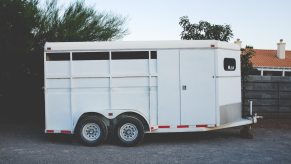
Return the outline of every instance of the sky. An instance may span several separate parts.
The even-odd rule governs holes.
[[[182,28],[178,25],[180,16],[188,16],[191,23],[197,23],[201,20],[207,21],[214,24],[222,24],[220,25],[230,24],[234,34],[232,42],[238,38],[243,42],[242,46],[250,45],[258,49],[276,49],[280,39],[284,39],[286,43],[286,49],[291,50],[291,0],[85,0],[85,4],[100,12],[109,12],[123,16],[127,18],[126,26],[129,30],[129,34],[122,39],[126,41],[145,40],[180,40],[180,35]],[[58,0],[60,5],[65,6],[75,0]]]

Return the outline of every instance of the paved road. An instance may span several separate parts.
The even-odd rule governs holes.
[[[86,147],[78,143],[74,137],[60,135],[52,138],[47,138],[32,126],[0,125],[0,163],[18,163],[22,164],[27,163],[103,163],[160,163],[291,163],[291,120],[284,121],[278,125],[279,120],[266,120],[255,129],[255,139],[241,139],[238,134],[238,129],[231,129],[202,133],[157,134],[152,134],[146,136],[143,144],[136,147],[127,148],[118,146],[111,142],[105,144],[97,147]]]

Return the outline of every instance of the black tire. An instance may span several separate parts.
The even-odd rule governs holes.
[[[101,119],[95,116],[88,116],[81,120],[81,121],[78,126],[77,133],[82,144],[86,145],[87,146],[96,146],[102,143],[107,139],[108,133],[108,129],[104,121]]]
[[[130,116],[123,116],[122,118],[118,119],[117,125],[115,130],[115,134],[118,142],[123,146],[129,147],[138,145],[139,144],[143,141],[144,135],[144,127],[141,121],[137,118]],[[122,136],[120,135],[123,134]]]
[[[240,130],[240,135],[242,138],[249,139],[253,139],[254,137],[252,129],[253,128],[249,125],[245,125],[247,126],[243,126]]]

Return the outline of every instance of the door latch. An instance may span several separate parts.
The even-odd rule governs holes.
[[[187,89],[186,85],[182,85],[182,90],[187,90]]]

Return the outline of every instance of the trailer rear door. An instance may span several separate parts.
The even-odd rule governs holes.
[[[215,124],[215,81],[214,50],[180,50],[180,65],[181,99],[181,125],[204,125]]]

